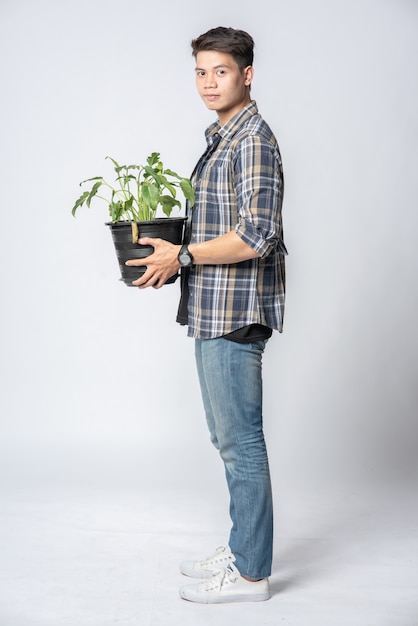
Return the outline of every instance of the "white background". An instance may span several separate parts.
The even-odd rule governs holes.
[[[204,148],[204,128],[215,119],[196,94],[190,40],[215,25],[247,29],[255,39],[255,76],[251,94],[279,140],[285,168],[284,226],[287,249],[288,296],[283,335],[275,333],[264,354],[265,420],[277,506],[285,510],[293,498],[343,497],[348,493],[414,486],[417,476],[417,250],[417,112],[418,4],[412,0],[299,0],[257,1],[173,2],[2,0],[0,6],[1,86],[1,186],[3,220],[0,237],[2,301],[0,461],[7,486],[82,483],[130,485],[141,498],[141,485],[153,489],[223,489],[222,469],[207,436],[194,366],[193,342],[175,322],[179,284],[142,292],[121,283],[104,205],[80,210],[75,220],[69,211],[80,192],[78,183],[89,176],[112,174],[106,155],[125,162],[143,162],[151,151],[159,151],[166,165],[187,176]]]

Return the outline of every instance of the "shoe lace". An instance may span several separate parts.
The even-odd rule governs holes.
[[[215,565],[220,565],[220,568],[222,568],[222,563],[225,563],[224,568],[231,560],[235,562],[235,558],[231,553],[231,552],[224,547],[217,547],[215,554],[212,555],[201,561],[200,562],[201,567],[203,567],[214,564]]]
[[[231,563],[226,567],[218,572],[210,579],[206,581],[203,584],[205,590],[209,591],[217,589],[222,590],[225,583],[235,583],[240,576],[240,574],[236,567]]]

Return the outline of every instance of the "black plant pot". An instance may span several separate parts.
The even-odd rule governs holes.
[[[133,286],[132,282],[144,274],[146,267],[130,267],[125,265],[125,261],[131,259],[145,258],[153,252],[153,247],[139,244],[132,241],[132,227],[131,222],[117,222],[115,223],[106,223],[110,227],[121,274],[121,279],[127,286]],[[186,219],[185,217],[170,218],[157,218],[153,220],[137,222],[139,237],[161,238],[175,244],[181,244],[183,237],[183,230]],[[179,275],[175,274],[167,280],[165,284],[174,283]]]

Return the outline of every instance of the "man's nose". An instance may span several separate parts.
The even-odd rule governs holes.
[[[208,73],[205,78],[205,82],[204,87],[207,88],[212,88],[216,86],[216,75],[214,74],[210,74]]]

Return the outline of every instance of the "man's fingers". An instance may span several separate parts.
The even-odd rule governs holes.
[[[130,266],[146,266],[147,264],[147,256],[146,258],[140,259],[131,259],[126,261],[125,264],[125,265]]]
[[[143,245],[149,245],[153,247],[155,247],[155,243],[159,240],[155,238],[144,237],[142,237],[138,239],[138,244]]]

